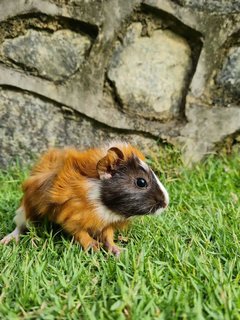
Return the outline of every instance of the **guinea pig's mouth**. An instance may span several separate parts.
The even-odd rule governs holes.
[[[151,215],[157,215],[161,213],[167,208],[167,204],[160,202],[162,203],[158,203],[153,206],[152,207],[149,211],[148,214]]]

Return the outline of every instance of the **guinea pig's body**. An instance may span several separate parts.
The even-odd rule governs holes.
[[[144,161],[144,157],[139,150],[126,143],[119,142],[114,144],[81,152],[75,149],[52,149],[43,155],[33,169],[30,176],[23,184],[23,196],[20,208],[17,210],[15,220],[17,226],[14,231],[0,241],[5,244],[14,238],[18,240],[20,234],[25,229],[28,222],[38,221],[45,217],[61,226],[64,230],[73,235],[75,240],[80,243],[85,250],[92,247],[96,251],[101,241],[107,249],[117,255],[121,252],[114,242],[114,231],[127,225],[130,217],[147,214],[153,214],[164,209],[168,204],[169,200],[167,192],[153,172]]]

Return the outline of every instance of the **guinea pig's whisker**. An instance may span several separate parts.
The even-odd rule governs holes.
[[[150,207],[149,214],[153,213],[155,208],[155,205],[154,204],[151,208]]]

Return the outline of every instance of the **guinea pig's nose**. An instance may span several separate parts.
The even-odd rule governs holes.
[[[156,198],[156,201],[161,208],[166,208],[168,204],[167,203],[167,202],[163,194],[161,193],[159,193]]]
[[[164,200],[162,203],[162,207],[165,208],[168,206],[166,202]]]
[[[165,202],[163,199],[159,200],[160,199],[156,200],[157,204],[159,208],[166,208],[167,206],[166,200]]]

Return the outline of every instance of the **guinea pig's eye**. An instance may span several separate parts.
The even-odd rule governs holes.
[[[146,188],[148,185],[145,179],[143,178],[137,178],[136,181],[136,185],[140,188]]]

